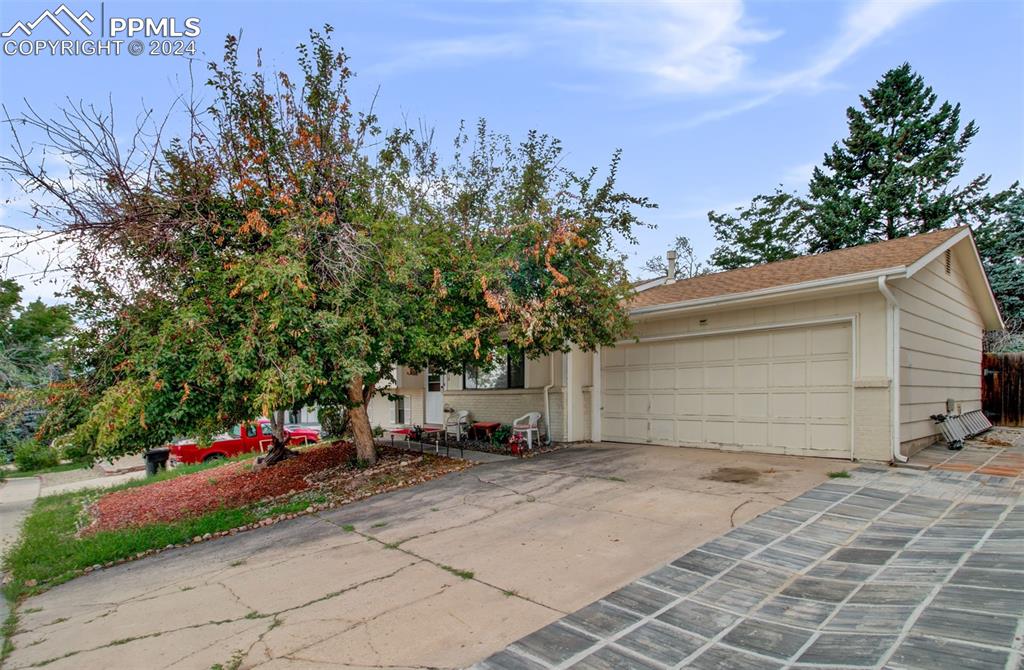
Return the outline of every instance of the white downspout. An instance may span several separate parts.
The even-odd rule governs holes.
[[[901,454],[900,447],[900,309],[898,301],[887,284],[885,276],[878,276],[878,287],[887,304],[888,352],[887,366],[891,381],[890,387],[892,420],[891,425],[892,442],[891,449],[893,461],[905,463],[909,460]]]
[[[545,410],[544,420],[546,423],[549,444],[553,442],[550,406],[549,392],[553,385],[554,379],[554,353],[549,354],[549,383],[544,386],[543,391]]]

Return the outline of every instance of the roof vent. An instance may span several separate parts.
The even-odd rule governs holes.
[[[674,250],[669,250],[666,254],[667,263],[666,266],[666,283],[674,283],[676,278],[676,270],[677,252]]]
[[[951,252],[948,248],[945,252],[945,272],[947,275],[951,274]]]

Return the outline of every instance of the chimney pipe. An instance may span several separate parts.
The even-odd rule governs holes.
[[[666,254],[667,264],[666,283],[674,283],[676,279],[676,268],[677,252],[674,250],[669,250]]]

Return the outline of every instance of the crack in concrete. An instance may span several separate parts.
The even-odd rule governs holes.
[[[372,535],[356,530],[350,531],[379,544],[385,548],[401,552],[447,572],[452,573],[452,568],[393,543],[387,543]],[[548,604],[537,601],[513,591],[495,585],[478,578],[474,576],[461,578],[479,583],[492,589],[496,590],[509,597],[514,597],[565,615],[566,612]],[[336,522],[324,518],[324,521],[342,528]]]
[[[295,611],[323,601],[331,599],[369,584],[391,578],[404,570],[418,563],[414,562],[401,567],[389,573],[369,579],[298,605],[267,613],[257,613],[254,617],[252,612],[243,616],[221,620],[215,620],[163,630],[123,639],[113,641],[85,649],[73,650],[61,656],[41,660],[24,667],[41,667],[62,659],[84,653],[92,652],[111,647],[182,631],[200,628],[210,625],[222,625],[247,620],[269,618],[273,619],[284,613]],[[219,586],[225,586],[218,582]]]

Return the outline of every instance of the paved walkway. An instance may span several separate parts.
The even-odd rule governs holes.
[[[0,483],[0,555],[18,538],[20,532],[20,524],[40,492],[40,479],[35,477],[12,478]]]
[[[876,467],[855,469],[851,478],[832,480],[758,517],[566,617],[523,638],[475,666],[482,670],[541,670],[551,668],[650,668],[745,669],[869,667],[967,670],[1020,668],[1024,617],[1024,489],[1018,472],[1007,477],[978,471],[989,458],[966,456],[979,464],[967,471],[945,468],[926,471]],[[1018,456],[1009,448],[1000,454],[1007,463]]]

